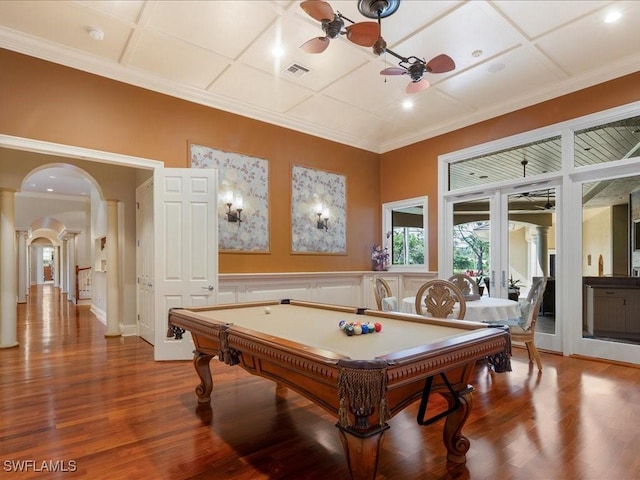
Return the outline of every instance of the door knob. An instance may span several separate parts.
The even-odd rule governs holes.
[[[215,290],[213,285],[209,285],[206,287],[202,287],[200,288],[205,289],[211,291]]]

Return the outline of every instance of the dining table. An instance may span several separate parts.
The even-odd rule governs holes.
[[[518,319],[521,315],[518,301],[495,297],[483,296],[476,300],[466,301],[466,312],[464,318],[466,320],[482,322],[493,322]],[[403,297],[400,308],[402,312],[415,314],[415,296]],[[457,314],[457,307],[454,307],[453,315]]]

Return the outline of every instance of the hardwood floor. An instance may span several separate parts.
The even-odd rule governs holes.
[[[104,338],[105,328],[92,314],[60,300],[59,291],[48,284],[31,290],[28,304],[18,306],[20,347],[0,351],[0,478],[183,479],[347,479],[345,461],[334,418],[292,391],[276,394],[274,384],[213,360],[212,364],[214,380],[213,409],[197,406],[194,388],[198,382],[191,362],[154,362],[152,347],[137,337]],[[416,404],[392,419],[385,437],[377,480],[414,479],[640,479],[640,369],[543,353],[543,373],[529,366],[524,350],[516,347],[511,374],[494,374],[479,365],[475,381],[474,407],[463,431],[471,441],[466,467],[448,471],[442,441],[442,421],[428,427],[419,427],[415,420]]]

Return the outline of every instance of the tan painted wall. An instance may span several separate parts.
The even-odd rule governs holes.
[[[381,192],[380,197],[381,202],[389,202],[424,195],[429,195],[429,264],[432,270],[438,270],[437,236],[439,221],[437,214],[438,208],[437,193],[437,162],[438,156],[476,145],[546,126],[640,100],[640,71],[627,76],[545,102],[452,132],[383,154],[380,163]]]
[[[188,167],[188,146],[190,142],[268,159],[269,163],[270,183],[270,254],[220,253],[220,273],[304,271],[328,271],[369,270],[371,245],[380,238],[379,155],[283,128],[167,96],[5,50],[0,49],[0,133],[163,161],[168,167]],[[347,181],[347,255],[290,255],[290,171],[293,164],[322,169],[346,175]]]
[[[380,238],[380,203],[425,195],[429,195],[429,266],[437,271],[437,236],[439,221],[437,214],[437,159],[439,155],[632,102],[640,100],[640,72],[380,155],[138,88],[12,52],[0,49],[0,133],[160,160],[170,167],[188,167],[188,146],[190,142],[269,159],[270,179],[271,251],[267,254],[224,253],[220,255],[220,273],[302,271],[369,270],[370,247]],[[293,163],[347,175],[347,256],[290,255],[290,170]]]

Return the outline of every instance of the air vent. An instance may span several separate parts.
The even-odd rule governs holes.
[[[301,77],[310,71],[311,70],[299,64],[295,63],[294,63],[287,67],[284,71],[284,73],[288,74],[297,78]]]

